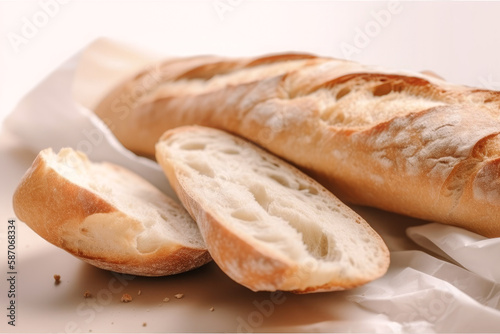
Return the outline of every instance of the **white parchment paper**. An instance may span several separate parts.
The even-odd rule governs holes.
[[[377,230],[385,240],[396,239],[400,242],[389,245],[391,252],[391,266],[385,276],[362,287],[337,295],[332,294],[337,310],[326,310],[332,304],[326,303],[326,299],[320,299],[318,307],[333,313],[331,321],[319,321],[302,327],[284,326],[278,327],[285,331],[427,333],[432,332],[500,332],[500,239],[486,238],[462,229],[435,223],[414,224],[401,233],[397,232],[407,217],[379,213],[366,220],[385,227]],[[92,106],[115,84],[135,71],[158,59],[158,55],[145,54],[108,40],[98,40],[64,63],[27,95],[5,121],[4,127],[35,152],[50,146],[55,150],[67,146],[82,150],[93,161],[110,161],[127,167],[140,174],[171,196],[175,196],[166,179],[157,164],[147,159],[138,157],[123,148],[98,118],[91,111]],[[363,316],[342,314],[343,305],[361,307]]]
[[[156,59],[153,55],[144,54],[102,38],[80,52],[59,67],[25,97],[5,120],[4,128],[22,139],[26,146],[36,152],[51,146],[56,152],[63,147],[70,147],[82,151],[93,161],[107,161],[125,166],[141,175],[171,196],[176,197],[157,164],[148,159],[136,156],[122,146],[97,116],[90,109],[108,89],[134,71],[140,69]]]

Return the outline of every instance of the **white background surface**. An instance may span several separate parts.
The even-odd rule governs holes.
[[[55,9],[47,22],[41,21],[39,30],[16,49],[8,39],[9,33],[21,35],[27,20],[33,23],[43,9],[43,3],[52,3],[57,0],[0,1],[0,95],[0,108],[2,116],[11,109],[24,93],[64,60],[98,37],[110,37],[153,50],[175,55],[215,53],[225,55],[246,55],[284,51],[303,51],[336,57],[349,58],[366,63],[418,70],[433,70],[452,82],[500,89],[500,40],[498,36],[500,2],[394,2],[399,11],[376,28],[374,14],[387,9],[389,2],[276,1],[229,0],[185,1],[88,1],[66,0]],[[213,5],[218,2],[235,4],[220,17]],[[358,53],[349,55],[341,51],[341,46],[346,44],[361,46]],[[371,34],[367,42],[359,37],[359,32],[368,30]]]
[[[281,1],[72,1],[54,7],[55,1],[0,1],[0,109],[2,119],[25,94],[68,58],[99,37],[109,37],[143,48],[170,55],[206,54],[249,55],[285,51],[303,51],[396,68],[434,71],[450,81],[485,88],[500,89],[500,38],[499,3],[446,2],[402,3],[377,2]],[[470,292],[471,277],[456,269],[452,274],[465,279],[432,297],[431,302],[419,295],[414,296],[411,310],[401,310],[397,318],[389,318],[372,310],[391,311],[391,299],[366,310],[345,302],[350,292],[304,296],[286,295],[286,302],[274,304],[272,313],[260,308],[271,299],[268,293],[252,293],[229,280],[212,264],[195,272],[167,279],[149,279],[137,278],[127,281],[84,264],[39,238],[19,222],[20,248],[20,290],[17,331],[63,332],[218,331],[278,330],[380,331],[389,332],[412,331],[492,331],[487,321],[466,322],[467,315],[488,314],[492,323],[500,318],[493,310],[481,313],[476,304],[498,296],[498,286],[473,276],[483,292]],[[14,216],[10,203],[14,186],[32,161],[33,153],[23,149],[15,140],[2,133],[0,137],[2,160],[1,223]],[[422,222],[358,207],[359,212],[382,233],[391,250],[418,249],[405,235],[405,228]],[[23,26],[41,16],[47,3],[51,4],[52,16],[16,49],[9,40],[15,34],[23,37]],[[449,302],[454,288],[464,292],[468,299],[461,305],[466,312],[435,308]],[[443,318],[443,323],[472,323],[485,327],[426,327]],[[425,288],[434,286],[432,269],[415,284]],[[82,299],[82,294],[89,288],[100,303],[92,305]],[[213,3],[230,3],[233,9],[219,16]],[[115,302],[122,292],[132,293],[135,300],[130,304]],[[410,258],[416,263],[423,255],[399,254],[395,266]],[[6,287],[4,281],[0,286],[0,309],[4,309]],[[399,297],[410,295],[417,290],[402,284]],[[0,311],[0,332],[12,331],[5,324],[5,316]],[[60,273],[64,281],[57,287],[52,284],[52,276]],[[393,281],[383,279],[375,289],[388,289]],[[423,326],[405,326],[404,322],[422,320]],[[387,15],[388,5],[399,12],[380,19],[380,15]],[[184,300],[173,300],[174,293],[186,293]],[[358,51],[352,55],[342,50],[349,45]],[[394,266],[389,273],[405,281]],[[165,297],[171,297],[170,305],[160,302]],[[104,299],[111,290],[114,301]],[[495,299],[489,303],[499,309]],[[401,305],[394,302],[392,312]],[[374,293],[368,288],[366,296]]]

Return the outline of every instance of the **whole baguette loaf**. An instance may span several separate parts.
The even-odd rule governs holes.
[[[122,167],[108,163],[91,163],[83,153],[65,147],[56,155],[50,148],[40,152],[21,181],[13,196],[13,205],[16,216],[43,238],[79,258],[97,267],[122,273],[145,276],[158,276],[179,273],[201,266],[211,260],[198,228],[185,209],[144,179]]]
[[[219,130],[201,127],[181,127],[165,133],[156,146],[156,157],[181,201],[197,223],[212,257],[222,270],[235,281],[255,291],[260,290],[272,291],[283,290],[303,293],[349,289],[376,279],[385,273],[389,264],[389,253],[382,239],[363,219],[318,183],[284,161],[244,140]]]
[[[127,148],[141,155],[154,156],[154,145],[164,131],[183,125],[197,124],[226,130],[248,139],[300,167],[325,185],[344,201],[378,208],[420,218],[459,226],[490,237],[500,237],[500,92],[478,89],[452,84],[436,77],[415,72],[389,70],[342,60],[295,54],[284,54],[259,58],[239,59],[223,59],[215,57],[199,57],[171,60],[141,73],[120,85],[99,104],[95,111]]]

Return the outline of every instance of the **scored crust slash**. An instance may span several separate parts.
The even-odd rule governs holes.
[[[166,130],[194,124],[222,129],[250,140],[301,168],[346,202],[374,207],[423,219],[459,226],[488,237],[500,236],[500,92],[452,84],[434,75],[369,66],[350,61],[304,54],[279,54],[248,58],[230,58],[207,56],[171,59],[157,65],[162,76],[157,85],[131,103],[129,118],[119,118],[110,108],[119,96],[133,90],[140,78],[148,73],[147,69],[118,85],[95,107],[95,114],[113,123],[113,133],[123,145],[137,154],[154,157],[156,143]]]

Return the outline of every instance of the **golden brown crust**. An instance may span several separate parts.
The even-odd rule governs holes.
[[[163,134],[157,145],[157,152],[156,156],[174,190],[186,209],[197,223],[213,259],[224,272],[235,281],[255,291],[268,291],[285,290],[297,293],[305,293],[351,289],[369,282],[383,275],[389,266],[389,252],[379,235],[357,216],[353,214],[352,219],[356,219],[359,224],[366,225],[366,231],[371,238],[379,243],[377,258],[377,270],[358,273],[352,276],[331,275],[329,283],[318,286],[313,286],[309,283],[311,272],[302,272],[299,264],[276,253],[252,243],[248,235],[241,235],[236,231],[230,229],[225,221],[226,219],[218,214],[216,208],[196,194],[197,190],[189,185],[189,177],[184,169],[172,159],[165,155],[161,147],[163,141],[168,141],[169,137],[185,132],[195,137],[198,131],[209,131],[200,127],[180,127]],[[313,180],[295,170],[297,177],[307,179],[316,184]],[[332,202],[338,201],[326,189],[324,196],[331,197]],[[273,156],[265,158],[276,164],[283,163],[280,159],[272,160]],[[256,147],[255,150],[264,154],[268,153]],[[305,287],[297,289],[298,285]],[[345,216],[350,213],[344,212]]]
[[[82,260],[99,268],[121,273],[142,276],[165,276],[185,272],[199,267],[213,260],[210,255],[206,250],[184,247],[180,247],[175,250],[163,249],[156,252],[148,256],[143,256],[139,259],[132,261],[130,257],[122,262],[117,261],[108,257],[100,258],[91,258],[75,254],[74,255]]]
[[[113,207],[98,197],[74,184],[67,182],[57,173],[47,166],[41,155],[37,155],[32,165],[25,174],[15,192],[13,198],[13,207],[17,216],[24,221],[28,221],[31,228],[37,233],[53,244],[61,244],[59,232],[64,224],[68,221],[80,221],[85,219],[89,215],[96,213],[111,213],[116,211]],[[77,198],[79,197],[84,198],[81,205],[76,205],[76,202],[66,200],[69,198]],[[59,209],[68,207],[66,210]],[[40,208],[46,208],[41,211]]]
[[[187,247],[180,245],[167,245],[158,247],[155,251],[148,253],[141,253],[134,246],[135,235],[143,229],[140,222],[118,210],[98,195],[69,181],[49,166],[40,153],[19,184],[13,196],[13,207],[17,217],[42,237],[56,246],[97,267],[122,273],[147,276],[157,276],[173,274],[195,268],[210,261],[210,256],[206,250]],[[88,232],[88,226],[94,227],[99,224],[98,229],[104,233],[112,229],[116,234],[116,240],[109,240],[109,247],[103,249],[101,241],[91,238],[81,238]]]
[[[302,168],[321,181],[342,199],[351,203],[371,206],[424,219],[460,226],[489,237],[500,237],[500,196],[496,186],[500,167],[497,162],[500,155],[496,142],[485,140],[500,134],[500,92],[477,89],[451,84],[433,76],[418,73],[398,72],[327,58],[304,58],[290,69],[288,55],[272,56],[274,70],[257,72],[241,64],[252,62],[247,59],[218,60],[217,65],[210,66],[210,76],[201,75],[195,80],[167,79],[130,109],[130,116],[119,120],[113,117],[109,101],[115,99],[118,89],[95,110],[103,118],[115,119],[115,133],[125,146],[139,154],[153,156],[155,143],[164,131],[180,126],[195,124],[219,128],[237,134],[254,142]],[[230,81],[226,62],[240,64],[232,68],[231,76],[240,71],[243,77]],[[182,68],[187,73],[204,66],[198,64],[190,69]],[[223,69],[220,76],[213,76],[218,65]],[[282,66],[281,74],[275,67]]]
[[[162,167],[176,193],[186,209],[197,223],[203,235],[206,244],[211,245],[210,252],[212,257],[219,267],[233,279],[237,282],[255,291],[260,290],[273,290],[273,287],[280,286],[283,279],[286,275],[286,272],[290,270],[290,264],[283,259],[277,259],[270,260],[269,255],[263,256],[260,250],[250,245],[243,239],[233,234],[221,223],[221,219],[214,218],[213,213],[209,212],[190,196],[189,193],[182,184],[182,175],[179,175],[180,171],[165,163]],[[259,271],[257,266],[251,266],[252,261],[263,259],[268,260],[267,267],[273,268],[273,273],[264,275]],[[233,268],[242,267],[248,268],[241,277]],[[238,261],[239,264],[231,264],[232,261]],[[269,280],[270,276],[275,280]]]

